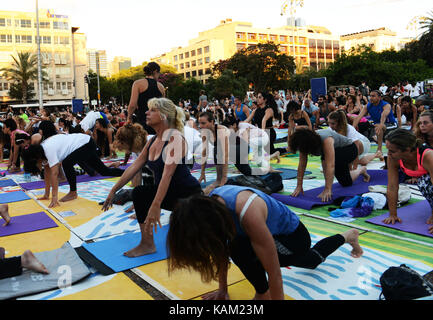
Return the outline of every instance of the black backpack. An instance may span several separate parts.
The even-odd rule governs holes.
[[[382,294],[386,300],[410,300],[433,295],[433,285],[419,274],[404,264],[403,264],[398,267],[391,267],[382,274],[380,278],[380,283],[382,288],[382,292],[379,299],[382,299]]]

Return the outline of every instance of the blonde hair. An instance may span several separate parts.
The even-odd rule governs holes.
[[[169,127],[177,130],[183,133],[184,131],[184,121],[185,117],[184,110],[173,103],[170,99],[164,98],[153,98],[148,101],[148,105],[149,109],[158,109],[160,113],[166,117],[168,122]]]
[[[130,152],[134,152],[143,149],[146,143],[148,134],[146,130],[145,131],[141,125],[136,123],[137,124],[127,124],[119,128],[115,136],[115,139],[113,145],[116,150]],[[128,148],[125,150],[124,148]]]
[[[340,134],[347,136],[347,130],[348,132],[347,125],[347,116],[344,110],[340,109],[337,110],[332,112],[328,115],[329,119],[331,119],[337,122],[337,129],[336,131]]]

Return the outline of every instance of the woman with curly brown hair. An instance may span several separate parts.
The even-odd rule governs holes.
[[[422,112],[416,124],[414,132],[417,138],[420,139],[426,144],[431,147],[433,146],[433,112],[432,110],[428,110],[423,112]]]
[[[292,266],[310,269],[315,269],[331,254],[346,242],[352,246],[351,257],[358,258],[364,253],[358,242],[359,232],[354,229],[322,239],[311,248],[311,238],[309,232],[294,212],[280,202],[260,191],[252,188],[230,185],[226,185],[212,191],[211,196],[195,195],[187,199],[180,200],[170,217],[170,226],[167,237],[167,247],[169,252],[168,267],[169,273],[177,269],[184,268],[192,269],[199,272],[203,281],[208,282],[212,280],[219,280],[219,289],[204,296],[205,300],[214,300],[229,299],[227,288],[227,272],[230,265],[229,259],[232,259],[256,290],[255,300],[273,299],[283,301],[284,297],[281,267]]]

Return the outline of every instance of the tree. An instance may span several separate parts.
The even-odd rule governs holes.
[[[410,53],[414,60],[421,59],[425,60],[430,67],[433,67],[433,54],[432,56],[433,48],[433,11],[431,11],[427,17],[423,17],[424,19],[420,23],[421,27],[424,31],[419,40],[415,40],[405,45],[405,49]]]
[[[293,57],[280,53],[279,46],[271,42],[262,43],[242,49],[236,53],[229,59],[220,61],[212,66],[212,76],[215,78],[221,75],[223,71],[227,69],[232,71],[235,76],[244,78],[250,83],[252,83],[256,91],[271,90],[277,90],[286,87],[289,79],[296,68]]]
[[[233,93],[235,97],[236,96],[242,99],[248,89],[249,85],[247,80],[245,78],[237,76],[233,71],[229,69],[225,69],[220,76],[216,77],[210,77],[207,82],[206,89],[210,96],[215,98],[219,100],[223,98],[228,97]]]
[[[24,104],[35,95],[33,81],[38,80],[38,60],[36,54],[29,52],[19,52],[16,57],[11,55],[13,61],[10,67],[0,69],[0,71],[7,80],[12,82],[9,92],[9,96],[15,99],[22,101]],[[42,75],[44,79],[48,78],[46,72],[42,69]]]

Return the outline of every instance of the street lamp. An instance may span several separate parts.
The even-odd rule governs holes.
[[[38,77],[39,97],[39,107],[41,111],[43,108],[43,100],[42,75],[41,54],[40,44],[39,23],[39,17],[38,0],[36,0],[36,19],[37,35],[36,40],[37,38],[37,48],[38,68]]]

